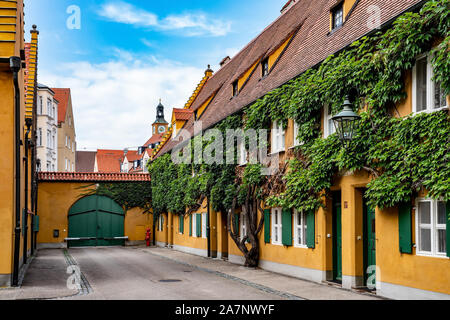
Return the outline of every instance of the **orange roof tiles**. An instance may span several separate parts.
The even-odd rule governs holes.
[[[157,143],[162,141],[165,134],[166,133],[161,133],[163,134],[156,134],[151,137],[144,145],[144,147],[148,147],[149,145]]]
[[[191,109],[180,109],[174,108],[173,110],[175,118],[175,120],[180,121],[188,121],[191,117],[193,114],[193,110]]]
[[[151,181],[150,175],[146,174],[137,174],[115,173],[66,173],[44,172],[40,172],[38,177],[39,181],[44,182],[140,182]]]
[[[100,173],[113,173],[117,172],[117,173],[121,172],[120,165],[124,157],[124,150],[97,150],[97,168]]]
[[[52,88],[52,89],[55,93],[55,94],[54,98],[59,101],[58,110],[58,124],[65,122],[66,114],[70,96],[71,96],[71,92],[69,88]]]

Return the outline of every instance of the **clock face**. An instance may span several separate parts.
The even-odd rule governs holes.
[[[158,129],[159,134],[160,133],[164,133],[165,131],[165,127],[164,126],[160,126]]]

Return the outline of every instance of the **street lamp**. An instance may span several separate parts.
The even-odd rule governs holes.
[[[354,136],[354,132],[356,123],[362,118],[352,110],[352,105],[349,100],[349,97],[347,96],[343,105],[343,110],[338,114],[332,117],[337,133],[345,149],[348,149],[349,144],[353,140]]]

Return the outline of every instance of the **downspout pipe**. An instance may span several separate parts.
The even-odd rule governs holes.
[[[211,218],[210,201],[208,196],[207,199],[207,252],[208,258],[210,258],[212,257],[211,252]]]
[[[32,123],[32,119],[26,118],[26,124],[27,130],[25,134],[25,158],[24,156],[25,164],[25,178],[24,199],[25,197],[24,213],[23,218],[24,216],[23,226],[24,236],[23,234],[24,239],[23,262],[25,264],[27,264],[28,252],[28,208],[28,185],[29,181],[28,176],[29,172],[28,168],[29,164],[29,147],[30,145],[29,136],[31,129]]]
[[[10,58],[10,68],[13,73],[13,77],[15,92],[15,105],[14,109],[15,125],[15,229],[14,250],[13,273],[12,286],[18,286],[19,279],[20,247],[20,236],[21,230],[20,226],[21,202],[21,198],[20,194],[21,190],[21,157],[20,155],[21,139],[20,105],[19,72],[21,68],[21,57],[14,56]]]

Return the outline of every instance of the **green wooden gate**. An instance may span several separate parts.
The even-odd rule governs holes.
[[[341,193],[335,192],[337,193],[333,193],[333,235],[334,233],[333,240],[333,280],[338,282],[342,281],[342,216],[341,197]]]
[[[368,268],[372,266],[376,266],[376,246],[375,223],[375,210],[367,206],[366,202],[364,205],[364,267],[364,275],[365,273],[364,279],[366,284],[369,277],[373,275],[373,271],[368,272]]]
[[[124,219],[125,215],[123,209],[110,198],[102,196],[93,195],[84,198],[75,203],[69,211],[69,234],[68,247],[107,246],[119,246],[124,245]]]

